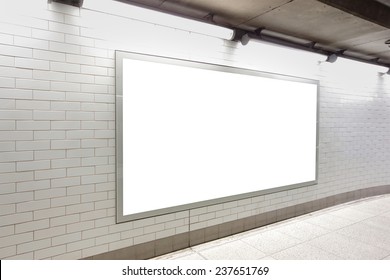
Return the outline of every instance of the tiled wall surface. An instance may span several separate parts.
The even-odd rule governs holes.
[[[256,44],[246,46],[180,30],[172,29],[133,19],[124,8],[113,10],[119,3],[115,2],[106,9],[98,10],[87,6],[81,9],[40,0],[29,0],[1,1],[0,13],[0,259],[79,259],[195,230],[358,189],[390,184],[390,79],[357,64],[343,69],[339,63],[306,65],[297,61],[285,62],[276,58],[267,61],[256,48]],[[320,107],[319,164],[318,185],[307,187],[120,224],[115,222],[115,50],[139,52],[249,68],[320,80]]]

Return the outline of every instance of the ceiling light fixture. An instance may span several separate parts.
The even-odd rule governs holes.
[[[338,57],[336,54],[333,53],[331,54],[327,57],[326,62],[333,63],[337,61]]]
[[[97,1],[85,1],[83,8],[125,17],[131,19],[150,23],[176,29],[196,33],[232,41],[235,35],[235,30],[212,24],[195,20],[185,18],[153,10],[132,5],[131,4],[108,0],[101,0]]]
[[[248,32],[247,34],[245,34],[242,36],[240,42],[241,40],[241,44],[245,46],[246,45],[247,45],[252,38]]]
[[[390,75],[390,67],[387,72],[383,72],[379,74],[383,76],[386,75]]]
[[[82,7],[83,3],[84,0],[48,0],[49,4],[51,2],[55,2],[67,5],[71,5],[77,7]]]
[[[390,68],[388,71],[388,64],[384,64],[379,61],[379,59],[371,60],[362,59],[357,57],[352,56],[346,53],[344,49],[334,52],[330,53],[330,52],[317,47],[313,41],[312,44],[301,44],[288,41],[282,39],[269,36],[263,32],[265,30],[260,30],[253,33],[249,33],[245,34],[241,37],[241,41],[242,45],[247,45],[250,41],[254,41],[259,42],[264,46],[268,45],[267,53],[271,53],[270,48],[272,45],[275,48],[279,47],[279,49],[282,48],[286,50],[290,50],[302,53],[301,59],[306,58],[312,55],[317,55],[318,61],[321,63],[326,62],[333,63],[342,58],[342,65],[349,61],[353,64],[353,62],[360,62],[363,69],[371,69],[371,71],[379,72],[383,75],[387,74],[390,75]],[[384,43],[390,44],[390,39]],[[355,69],[358,64],[354,64]],[[322,59],[318,58],[322,56]],[[281,57],[280,55],[277,57]]]
[[[356,60],[348,58],[349,57],[339,57],[339,58],[337,62],[337,67],[340,71],[352,73],[361,73],[362,75],[371,73],[375,73],[375,72],[380,75],[385,75],[388,70],[388,66],[379,65],[374,63],[369,63]]]
[[[257,35],[249,34],[244,34],[241,39],[241,44],[245,46],[251,42],[256,42],[260,47],[263,53],[267,56],[271,55],[277,57],[282,60],[289,61],[294,59],[302,61],[317,62],[323,61],[326,59],[326,55],[322,53],[310,50],[299,46],[294,44],[288,44],[278,43],[278,40],[268,40],[266,35],[261,34]]]

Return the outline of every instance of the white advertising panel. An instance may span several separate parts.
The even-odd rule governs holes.
[[[117,76],[120,85],[117,89],[117,138],[117,151],[121,154],[118,158],[120,192],[118,197],[120,211],[119,216],[136,218],[155,215],[232,200],[242,197],[250,197],[276,188],[316,183],[317,141],[317,85],[315,81],[281,77],[242,69],[161,58],[148,57],[140,55],[120,56],[119,63],[117,54]]]

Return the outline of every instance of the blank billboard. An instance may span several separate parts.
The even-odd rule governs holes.
[[[317,159],[317,81],[275,75],[237,68],[121,52],[116,52],[117,88],[116,99],[118,214],[118,222],[159,215],[238,199],[316,183]]]

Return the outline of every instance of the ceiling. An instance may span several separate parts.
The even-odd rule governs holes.
[[[266,35],[273,38],[280,39],[284,42],[294,42],[306,47],[327,52],[333,52],[350,57],[367,60],[384,65],[390,65],[390,40],[388,44],[384,43],[390,39],[390,0],[118,0],[120,1],[194,19],[212,22],[216,24],[236,29],[238,35],[237,39],[247,32],[251,32],[256,36]]]

